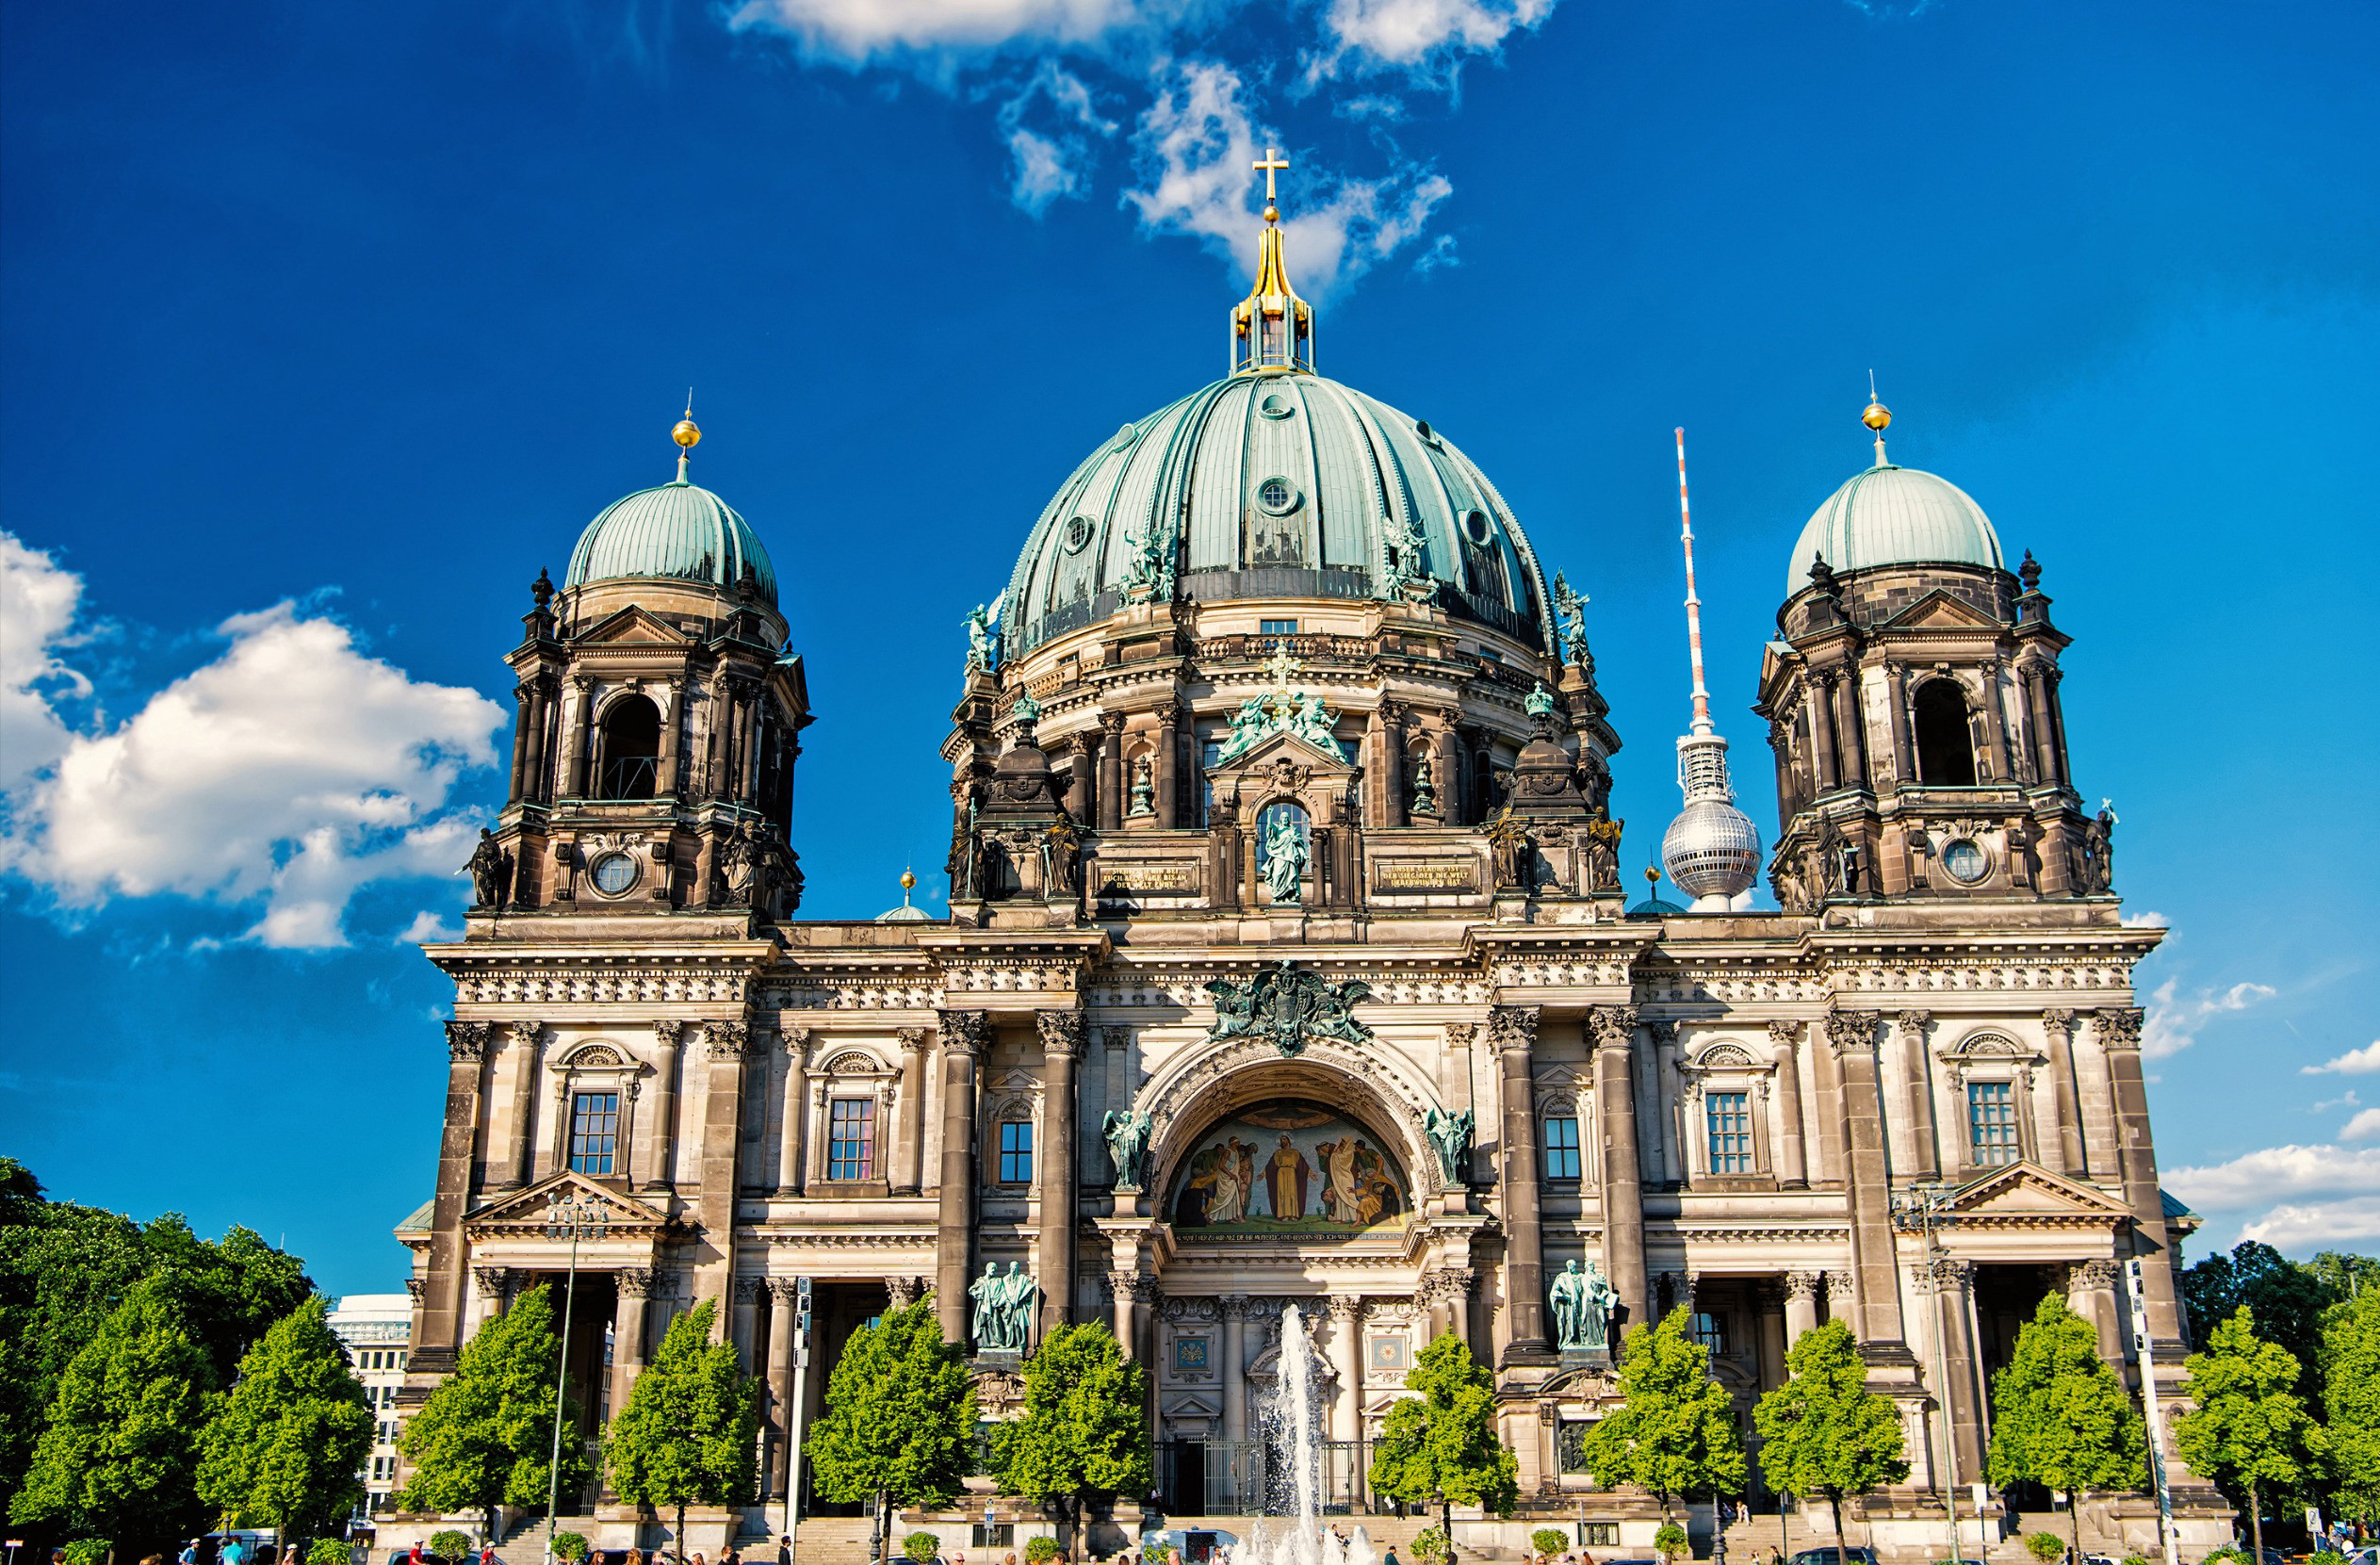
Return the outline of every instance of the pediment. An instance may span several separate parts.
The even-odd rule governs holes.
[[[2120,1223],[2131,1215],[2126,1207],[2095,1190],[2063,1178],[2031,1163],[2017,1163],[1983,1175],[1954,1193],[1948,1206],[1948,1216],[1960,1226],[1990,1226],[2003,1223],[2023,1226],[2045,1224],[2105,1226]]]
[[[1357,769],[1341,756],[1331,754],[1292,729],[1285,728],[1264,736],[1241,756],[1208,768],[1207,774],[1214,777],[1262,777],[1281,761],[1308,770],[1313,775],[1350,776]]]
[[[580,1174],[566,1171],[500,1197],[465,1217],[465,1232],[475,1237],[542,1235],[554,1193],[566,1192],[575,1202],[591,1198],[603,1212],[614,1234],[654,1232],[670,1224],[670,1214]]]
[[[630,605],[616,611],[573,638],[576,644],[643,644],[679,647],[687,644],[693,639],[675,626],[639,606]]]
[[[1175,1420],[1215,1420],[1221,1416],[1221,1410],[1214,1400],[1197,1393],[1189,1393],[1166,1397],[1163,1408],[1164,1417]]]
[[[1944,589],[1937,588],[1928,593],[1884,623],[1883,629],[2003,629],[2001,623]]]

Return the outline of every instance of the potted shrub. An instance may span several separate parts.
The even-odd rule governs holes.
[[[1056,1557],[1059,1551],[1055,1539],[1045,1534],[1028,1539],[1024,1552],[1028,1565],[1041,1565]]]
[[[939,1537],[935,1533],[921,1530],[909,1532],[904,1540],[904,1555],[915,1565],[930,1565],[939,1552]]]
[[[1542,1557],[1557,1557],[1564,1552],[1568,1542],[1566,1536],[1558,1529],[1551,1527],[1540,1527],[1530,1533],[1530,1542],[1536,1553]]]
[[[1664,1522],[1655,1535],[1654,1547],[1664,1561],[1671,1561],[1688,1554],[1690,1545],[1687,1534],[1682,1526],[1673,1522]]]

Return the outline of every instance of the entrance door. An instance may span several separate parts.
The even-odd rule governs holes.
[[[1161,1494],[1167,1513],[1178,1515],[1204,1514],[1206,1500],[1206,1442],[1194,1439],[1175,1439],[1165,1443]]]

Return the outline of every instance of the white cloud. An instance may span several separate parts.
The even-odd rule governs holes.
[[[2348,1141],[2360,1141],[2380,1139],[2380,1107],[2364,1108],[2352,1117],[2340,1132],[2341,1139]]]
[[[2190,1047],[2203,1024],[2216,1016],[2241,1011],[2278,993],[2275,988],[2259,983],[2242,982],[2222,990],[2203,989],[2186,1000],[2177,996],[2177,980],[2169,979],[2152,993],[2143,1037],[2143,1055],[2151,1058],[2167,1057]]]
[[[73,736],[54,707],[58,693],[88,696],[90,681],[57,659],[57,649],[70,644],[83,587],[80,577],[58,566],[51,555],[31,549],[8,533],[0,532],[0,791],[54,762],[67,751]]]
[[[461,930],[445,922],[441,915],[432,910],[425,909],[418,913],[411,924],[394,937],[394,944],[410,945],[418,943],[453,941],[461,937]]]
[[[2166,1171],[2162,1182],[2193,1206],[2209,1212],[2244,1211],[2296,1197],[2359,1195],[2380,1191],[2380,1147],[2352,1150],[2327,1144],[2291,1145],[2258,1149],[2219,1165],[2178,1167]]]
[[[1251,209],[1250,166],[1258,155],[1257,127],[1245,100],[1244,81],[1234,69],[1218,61],[1194,60],[1169,64],[1161,70],[1155,100],[1140,118],[1133,139],[1144,187],[1125,192],[1146,227],[1198,236],[1210,250],[1238,257],[1245,276],[1252,275],[1259,225]],[[1293,284],[1309,298],[1323,299],[1414,238],[1453,187],[1445,178],[1409,161],[1381,180],[1301,181],[1329,194],[1294,203],[1281,224]]]
[[[2301,1074],[2335,1073],[2355,1075],[2380,1073],[2380,1039],[2369,1045],[2339,1055],[2320,1065],[2301,1067]]]
[[[2241,1238],[2266,1243],[2286,1253],[2300,1253],[2380,1238],[2380,1194],[2319,1203],[2280,1205],[2241,1228]]]
[[[217,632],[227,644],[219,656],[158,692],[123,724],[75,733],[45,709],[67,737],[42,768],[19,779],[0,840],[0,868],[44,888],[66,909],[92,909],[114,898],[170,893],[230,905],[263,905],[246,937],[272,947],[311,948],[344,944],[343,915],[356,890],[374,882],[452,874],[467,856],[473,821],[446,807],[461,772],[494,760],[492,735],[505,719],[501,709],[471,690],[425,683],[359,651],[346,627],[285,604],[224,621]]]
[[[730,14],[729,25],[739,30],[760,27],[791,34],[808,54],[852,64],[936,51],[982,51],[1019,42],[1087,46],[1117,31],[1169,23],[1184,8],[1120,0],[748,0]]]
[[[1086,195],[1096,155],[1090,137],[1112,138],[1119,125],[1099,115],[1092,91],[1080,77],[1045,58],[1031,78],[1002,104],[998,120],[1014,162],[1011,197],[1019,207],[1038,217],[1054,199]],[[1029,115],[1041,121],[1040,129],[1027,123]]]
[[[2119,921],[2122,927],[2146,929],[2171,928],[2170,920],[2160,912],[2145,910],[2141,912],[2122,914]]]
[[[1450,82],[1454,59],[1461,54],[1495,51],[1514,30],[1537,28],[1552,12],[1554,0],[1329,0],[1323,22],[1334,47],[1309,64],[1310,75],[1329,76],[1351,66],[1359,70],[1438,71]]]
[[[2321,1114],[2336,1108],[2356,1106],[2359,1102],[2358,1094],[2351,1088],[2338,1098],[2321,1100],[2310,1105],[2308,1113]]]

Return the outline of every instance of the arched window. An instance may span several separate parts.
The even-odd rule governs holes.
[[[609,800],[641,800],[655,797],[661,716],[654,703],[644,696],[629,694],[613,701],[601,720],[601,766],[596,797]]]
[[[1924,683],[1915,693],[1912,706],[1920,782],[1932,786],[1973,786],[1978,780],[1964,693],[1954,681],[1939,677]]]

